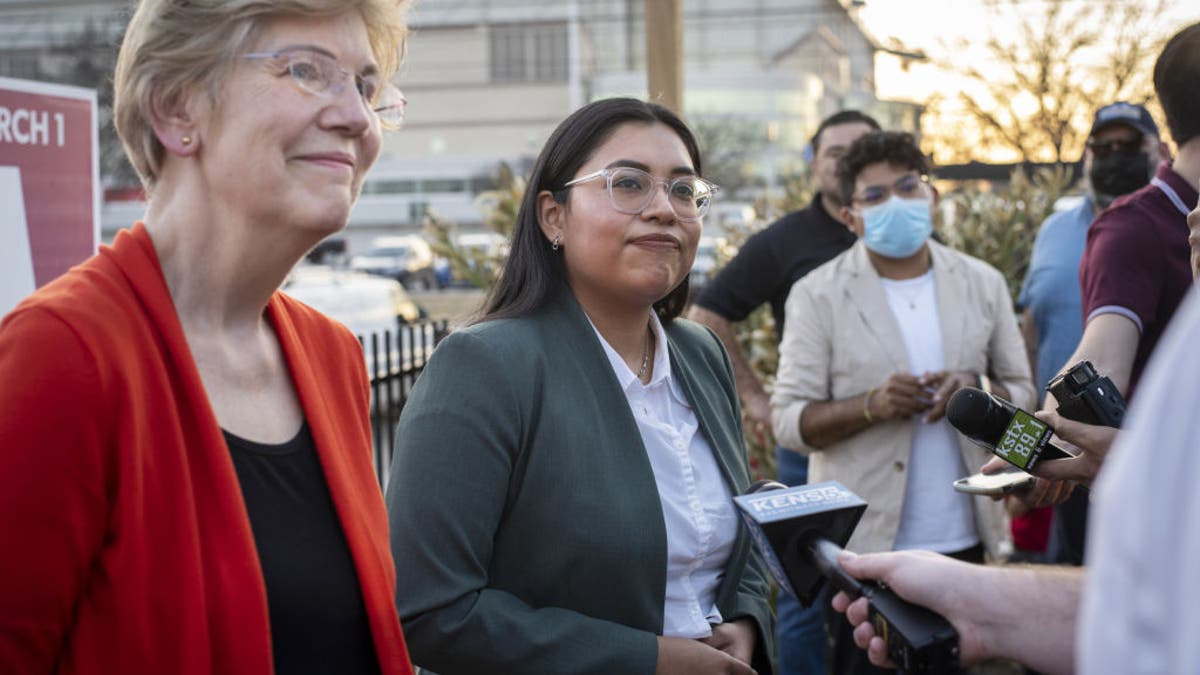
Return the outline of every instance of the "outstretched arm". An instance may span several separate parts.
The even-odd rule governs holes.
[[[1084,578],[1081,568],[1033,567],[993,567],[966,563],[922,550],[864,555],[843,554],[839,563],[855,578],[880,580],[903,598],[937,612],[950,621],[959,634],[962,663],[966,665],[994,657],[1015,659],[1038,671],[1053,674],[1073,672],[1076,614]],[[872,664],[895,667],[887,659],[885,642],[876,635],[867,617],[867,599],[851,600],[842,592],[833,597],[833,608],[844,613],[854,627],[855,643],[867,650]]]

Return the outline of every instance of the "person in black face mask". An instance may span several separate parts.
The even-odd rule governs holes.
[[[1066,364],[1082,337],[1083,325],[1078,272],[1089,228],[1095,217],[1115,200],[1148,184],[1158,163],[1169,156],[1155,123],[1145,107],[1118,101],[1097,109],[1082,160],[1086,191],[1075,207],[1053,214],[1040,226],[1018,303],[1023,310],[1021,325],[1037,390],[1042,393],[1048,383]],[[1014,537],[1019,552],[1053,563],[1082,564],[1087,501],[1085,492],[1056,508],[1049,548],[1043,553],[1038,548],[1038,536]],[[1041,518],[1016,513],[1014,532],[1029,532]],[[1010,500],[1017,509],[1020,502]]]
[[[1090,193],[1097,211],[1104,209],[1116,198],[1134,191],[1148,184],[1159,161],[1167,157],[1167,151],[1159,136],[1157,126],[1144,106],[1118,102],[1103,107],[1097,111],[1089,137],[1084,157],[1084,166],[1090,186]]]

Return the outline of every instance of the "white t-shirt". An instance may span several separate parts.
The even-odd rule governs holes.
[[[1104,463],[1095,485],[1087,544],[1088,569],[1079,621],[1076,660],[1080,673],[1159,675],[1200,673],[1200,620],[1195,609],[1200,603],[1200,413],[1200,297],[1194,289],[1179,307],[1144,373],[1122,431]]]
[[[672,375],[665,333],[657,317],[651,314],[657,346],[650,383],[643,385],[616,351],[596,332],[628,401],[648,455],[658,489],[667,533],[667,567],[663,636],[694,638],[711,636],[711,624],[723,623],[723,619],[716,605],[716,595],[736,539],[739,521],[734,509],[731,492],[722,475],[711,447],[699,429],[699,422],[679,384]]]
[[[931,424],[924,422],[923,415],[913,416],[912,450],[908,463],[907,484],[894,549],[921,549],[947,553],[963,550],[978,543],[970,497],[953,489],[952,482],[965,475],[956,433],[944,419]],[[919,277],[903,280],[881,279],[886,296],[899,326],[913,375],[944,370],[945,363],[933,271]]]

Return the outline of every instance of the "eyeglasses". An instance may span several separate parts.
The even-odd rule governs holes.
[[[679,220],[690,222],[699,221],[708,211],[718,186],[696,176],[681,176],[668,181],[654,178],[651,174],[633,167],[617,167],[604,169],[575,179],[565,184],[564,189],[599,178],[607,179],[607,190],[613,207],[619,212],[632,215],[641,213],[651,204],[655,188],[660,185],[664,186],[674,213]]]
[[[891,186],[869,186],[863,190],[861,194],[852,197],[852,202],[868,206],[874,206],[887,201],[892,194],[903,199],[913,199],[927,196],[928,177],[912,174],[907,174],[899,179]]]
[[[326,98],[340,96],[345,89],[346,82],[351,81],[367,107],[378,119],[382,127],[393,130],[401,126],[406,110],[407,101],[398,88],[375,75],[357,75],[341,66],[336,59],[326,54],[306,48],[293,48],[275,52],[243,53],[240,58],[265,60],[290,76],[291,81],[301,90]]]
[[[1096,158],[1104,158],[1114,153],[1118,153],[1124,155],[1133,155],[1139,152],[1142,146],[1142,139],[1139,138],[1135,139],[1116,139],[1105,141],[1089,140],[1087,146]]]

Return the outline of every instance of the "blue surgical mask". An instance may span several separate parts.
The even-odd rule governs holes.
[[[932,233],[932,224],[929,199],[902,199],[894,195],[885,202],[861,209],[861,213],[864,223],[864,244],[870,250],[882,256],[890,258],[906,258],[916,253]]]

